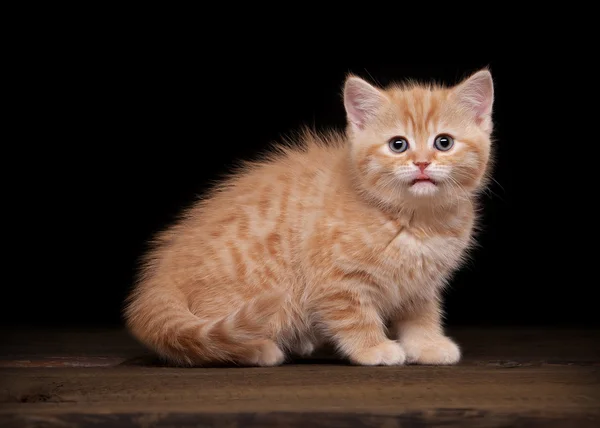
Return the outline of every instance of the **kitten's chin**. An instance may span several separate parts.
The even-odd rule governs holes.
[[[409,186],[408,190],[411,194],[416,197],[431,197],[437,195],[439,191],[438,185],[437,185],[430,181],[417,181]]]

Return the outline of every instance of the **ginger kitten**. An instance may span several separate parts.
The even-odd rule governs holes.
[[[474,201],[485,184],[490,165],[493,93],[493,82],[489,70],[481,70],[456,86],[444,87],[409,84],[378,88],[353,75],[345,81],[343,96],[348,122],[346,132],[323,136],[304,130],[297,147],[282,147],[263,161],[249,164],[229,177],[183,215],[178,222],[156,237],[153,249],[147,255],[138,283],[129,297],[124,315],[132,335],[165,359],[183,366],[225,362],[243,365],[273,366],[283,363],[288,355],[309,355],[322,343],[332,343],[343,357],[358,365],[453,364],[460,360],[460,348],[443,333],[441,295],[445,283],[461,265],[472,242],[476,213]],[[397,333],[390,337],[389,327]]]

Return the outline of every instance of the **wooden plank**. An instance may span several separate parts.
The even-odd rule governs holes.
[[[170,368],[58,368],[0,369],[2,384],[0,399],[0,414],[35,414],[86,413],[95,414],[145,412],[208,412],[212,413],[245,412],[364,412],[380,414],[397,414],[409,411],[463,408],[489,412],[513,414],[532,412],[554,416],[576,415],[597,416],[600,402],[598,367],[561,365],[511,368],[493,367],[390,367],[376,368],[329,365],[300,365],[275,368],[180,369]]]
[[[564,426],[575,427],[600,426],[600,351],[597,331],[553,330],[471,330],[456,330],[455,335],[465,350],[465,359],[460,365],[449,367],[407,366],[401,367],[353,367],[327,353],[314,360],[301,360],[275,368],[175,368],[162,365],[121,331],[21,333],[2,343],[0,355],[0,426],[216,426],[217,421],[233,426],[373,426],[554,427]]]
[[[69,356],[52,356],[30,357],[16,356],[16,357],[0,359],[0,368],[21,368],[44,367],[48,368],[57,367],[113,367],[126,362],[128,358],[112,357],[91,357]]]

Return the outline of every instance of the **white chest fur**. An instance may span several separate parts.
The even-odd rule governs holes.
[[[403,229],[388,246],[382,256],[382,262],[399,283],[407,284],[412,281],[418,283],[414,285],[426,285],[423,283],[439,282],[460,263],[469,240],[467,236],[442,235],[424,236],[415,235],[408,229]]]
[[[341,229],[344,224],[346,232],[334,242],[331,261],[336,268],[348,274],[365,274],[385,295],[380,298],[388,300],[391,306],[397,306],[403,299],[420,296],[427,298],[437,293],[449,278],[451,273],[459,267],[470,244],[473,224],[473,208],[468,202],[459,206],[455,206],[445,211],[414,213],[396,218],[387,218],[379,213],[363,217],[353,224],[343,223],[341,218],[336,225]]]
[[[452,215],[446,217],[442,223],[430,224],[423,222],[410,221],[386,225],[387,233],[378,236],[377,242],[372,248],[368,263],[361,263],[355,258],[356,266],[370,274],[383,288],[391,291],[388,297],[392,300],[408,298],[420,295],[424,297],[432,296],[445,284],[453,271],[459,267],[470,244],[472,222],[465,215]],[[351,268],[347,263],[346,268]]]

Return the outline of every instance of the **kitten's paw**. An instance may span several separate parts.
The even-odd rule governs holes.
[[[270,340],[264,340],[259,343],[255,356],[250,363],[254,365],[266,367],[279,365],[283,363],[285,359],[285,355],[276,343]]]
[[[406,359],[407,363],[431,365],[450,365],[455,364],[461,359],[461,352],[459,347],[449,338],[441,335],[433,338],[422,336],[411,337],[400,341],[406,353]]]
[[[308,357],[308,356],[312,355],[316,348],[315,344],[310,341],[303,341],[297,346],[296,351],[297,355],[304,357]]]
[[[312,355],[322,344],[322,339],[316,337],[310,336],[306,336],[298,339],[291,347],[290,351],[293,355],[301,357],[308,357]]]
[[[383,365],[400,365],[404,364],[406,357],[404,350],[398,342],[390,340],[373,347],[355,353],[350,357],[351,361],[357,364],[370,366]]]

